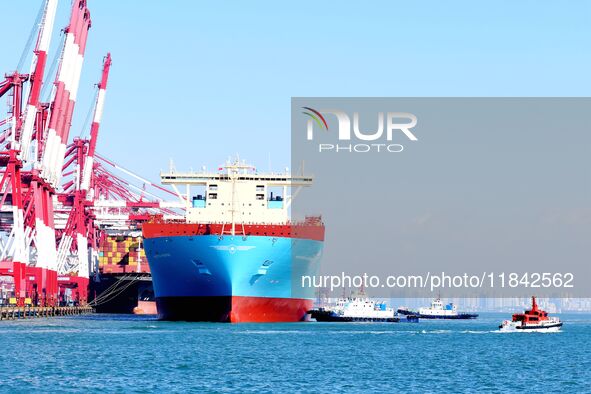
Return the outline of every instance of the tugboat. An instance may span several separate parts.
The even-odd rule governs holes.
[[[532,331],[555,332],[559,331],[563,324],[557,317],[549,317],[548,313],[538,308],[536,301],[536,297],[532,295],[532,306],[530,310],[527,310],[523,313],[512,314],[512,320],[504,320],[498,329],[503,332],[517,331],[528,332]]]
[[[319,322],[400,322],[400,318],[395,313],[393,308],[388,307],[385,302],[376,302],[368,298],[353,297],[347,298],[340,298],[333,308],[320,308],[312,310],[308,312],[312,318]],[[418,318],[413,315],[407,315],[405,321],[410,322],[418,322]]]
[[[452,303],[446,304],[445,307],[439,297],[432,301],[431,306],[427,308],[421,308],[417,311],[412,311],[405,307],[401,307],[396,311],[400,314],[405,315],[414,315],[426,319],[474,319],[478,317],[478,314],[462,312],[458,312],[456,306]]]

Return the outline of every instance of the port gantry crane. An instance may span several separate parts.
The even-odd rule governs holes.
[[[57,6],[57,0],[47,0],[44,5],[42,21],[39,25],[37,40],[30,74],[22,74],[17,70],[7,76],[0,90],[0,96],[9,94],[10,102],[9,115],[0,125],[5,126],[0,140],[3,145],[3,150],[0,154],[0,165],[3,169],[0,184],[1,197],[0,204],[2,226],[6,233],[2,240],[0,256],[0,273],[4,276],[12,276],[14,285],[13,295],[19,305],[23,305],[27,292],[36,298],[42,297],[41,304],[52,304],[56,302],[57,294],[57,278],[52,203],[55,186],[45,175],[50,169],[40,160],[47,154],[45,135],[46,126],[53,120],[54,127],[58,116],[62,111],[63,102],[56,100],[49,104],[41,104],[40,95]],[[85,14],[85,9],[81,10],[73,7],[71,20],[66,32],[70,37],[67,50],[72,51],[73,35],[81,35],[80,20],[80,13]],[[26,108],[21,108],[26,81],[30,82],[29,94]],[[64,122],[62,120],[59,131],[63,133]],[[69,75],[69,83],[74,79],[76,75]],[[61,68],[67,69],[63,58]],[[86,14],[89,28],[89,14]],[[61,92],[65,88],[62,83]]]
[[[50,102],[46,103],[40,101],[46,63],[57,10],[57,0],[44,0],[30,72],[26,75],[17,71],[6,74],[4,81],[0,81],[0,97],[8,95],[9,100],[8,117],[0,121],[0,303],[6,302],[6,288],[14,304],[56,305],[69,287],[77,294],[72,297],[85,304],[90,275],[95,272],[99,243],[108,228],[128,230],[138,226],[152,214],[157,213],[178,217],[178,211],[171,210],[174,206],[106,170],[105,164],[130,174],[138,180],[142,178],[97,155],[96,148],[111,61],[110,53],[105,56],[89,139],[77,138],[68,143],[91,19],[86,0],[73,0],[69,23],[64,30],[65,36]],[[144,184],[149,184],[174,195],[172,192],[144,180]],[[139,189],[140,193],[131,192],[133,188]]]

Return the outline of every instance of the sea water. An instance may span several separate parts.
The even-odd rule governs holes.
[[[418,323],[337,323],[233,324],[166,322],[147,317],[97,314],[73,317],[0,322],[0,390],[4,392],[207,392],[495,392],[591,392],[591,314],[557,314],[565,323],[562,333],[498,333],[497,327],[507,314],[484,314],[474,321],[422,321]]]

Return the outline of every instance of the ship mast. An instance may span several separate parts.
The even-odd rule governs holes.
[[[236,182],[239,177],[241,169],[245,175],[248,171],[250,169],[254,170],[254,167],[248,165],[243,161],[241,164],[240,161],[239,156],[237,156],[233,164],[228,160],[226,167],[228,171],[228,175],[231,181],[232,186],[231,195],[231,204],[230,208],[231,218],[231,235],[235,237],[235,229],[236,225],[235,210],[236,212],[235,206]]]
[[[231,210],[231,235],[235,237],[235,184],[238,177],[238,162],[236,162],[235,165],[229,165],[228,170],[229,170],[229,174],[232,184]]]

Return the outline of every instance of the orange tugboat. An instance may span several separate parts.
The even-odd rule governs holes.
[[[523,313],[513,314],[511,321],[507,320],[503,321],[499,327],[500,331],[506,332],[511,331],[533,331],[556,332],[560,330],[563,324],[557,317],[549,317],[548,313],[538,308],[535,296],[532,296],[532,308]]]

